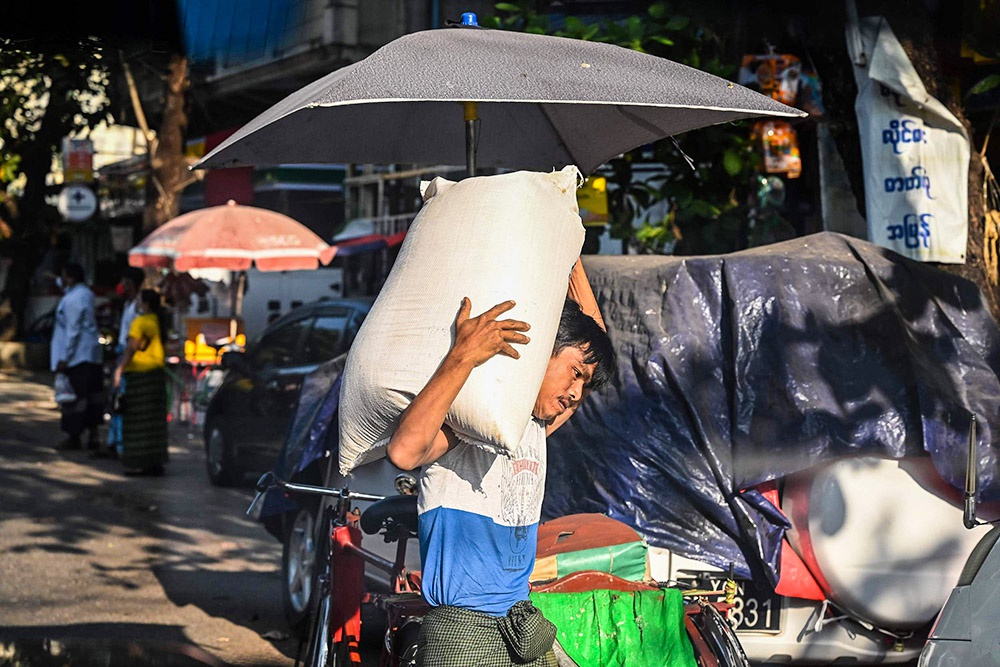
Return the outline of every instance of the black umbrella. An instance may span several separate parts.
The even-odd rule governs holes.
[[[587,174],[605,161],[640,145],[697,128],[752,117],[799,117],[807,114],[731,82],[672,61],[608,44],[533,34],[461,26],[415,33],[396,39],[363,60],[333,72],[287,97],[251,121],[196,164],[197,168],[266,164],[339,162],[378,163],[468,164],[470,174],[478,166],[546,170],[574,164]]]

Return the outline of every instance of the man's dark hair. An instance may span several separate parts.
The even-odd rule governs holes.
[[[146,305],[150,312],[156,316],[160,330],[161,341],[165,343],[168,333],[170,323],[168,315],[163,309],[161,296],[157,291],[150,289],[143,289],[140,293],[140,299]]]
[[[146,304],[150,311],[150,312],[157,313],[161,310],[161,302],[162,304],[161,296],[157,291],[150,289],[143,289],[140,294],[140,299]]]
[[[84,269],[81,264],[74,262],[69,262],[63,266],[63,273],[77,283],[84,283],[85,274]]]
[[[553,357],[567,347],[576,347],[584,353],[584,363],[596,365],[590,382],[586,386],[588,390],[595,390],[613,381],[617,373],[617,368],[614,350],[608,335],[593,318],[585,314],[576,302],[567,298],[564,303],[553,350]]]

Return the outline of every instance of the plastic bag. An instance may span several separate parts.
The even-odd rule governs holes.
[[[109,409],[109,413],[113,416],[120,416],[124,413],[126,400],[124,389],[124,384],[125,380],[123,378],[121,385],[117,388],[113,389],[110,396]]]
[[[54,398],[56,403],[60,405],[66,405],[77,401],[77,396],[72,386],[68,376],[64,373],[56,373],[54,383]]]

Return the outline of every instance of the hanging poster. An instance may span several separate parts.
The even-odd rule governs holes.
[[[751,135],[753,140],[760,141],[764,159],[764,171],[771,174],[776,173],[781,173],[792,179],[798,178],[801,174],[802,166],[797,136],[793,127],[788,122],[768,120],[755,123]]]
[[[134,244],[134,238],[133,227],[130,225],[118,225],[110,224],[109,229],[112,248],[116,253],[127,253]]]
[[[968,168],[970,156],[969,140],[965,128],[945,106],[930,96],[885,19],[881,17],[868,17],[847,26],[847,42],[859,91],[855,106],[861,142],[869,240],[911,258],[928,262],[965,263],[968,230]]]
[[[797,55],[768,53],[769,54],[744,54],[737,78],[737,83],[789,105],[802,109],[814,117],[825,116],[825,109],[822,102],[821,81],[812,67],[804,65]]]
[[[788,105],[795,105],[799,89],[801,69],[801,62],[798,57],[790,54],[745,54],[738,75],[738,83],[761,93]]]

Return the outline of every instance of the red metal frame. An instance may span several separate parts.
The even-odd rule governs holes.
[[[361,666],[358,644],[361,630],[361,602],[373,602],[385,610],[393,636],[407,620],[423,616],[430,609],[420,596],[421,573],[410,571],[405,567],[406,541],[410,533],[401,526],[395,559],[391,566],[395,595],[383,597],[366,592],[364,584],[364,569],[366,560],[386,570],[391,563],[362,549],[362,533],[357,526],[357,519],[353,518],[348,525],[334,526],[331,535],[331,577],[335,578],[330,584],[332,590],[330,628],[333,645],[346,643],[351,666]],[[382,652],[382,666],[397,667],[398,661],[397,646]]]
[[[346,643],[351,664],[361,666],[359,647],[361,624],[361,602],[364,595],[364,561],[358,556],[356,550],[361,546],[361,532],[355,525],[334,526],[331,537],[331,577],[336,577],[336,585],[331,581],[331,589],[337,591],[331,601],[331,635],[333,644]]]

